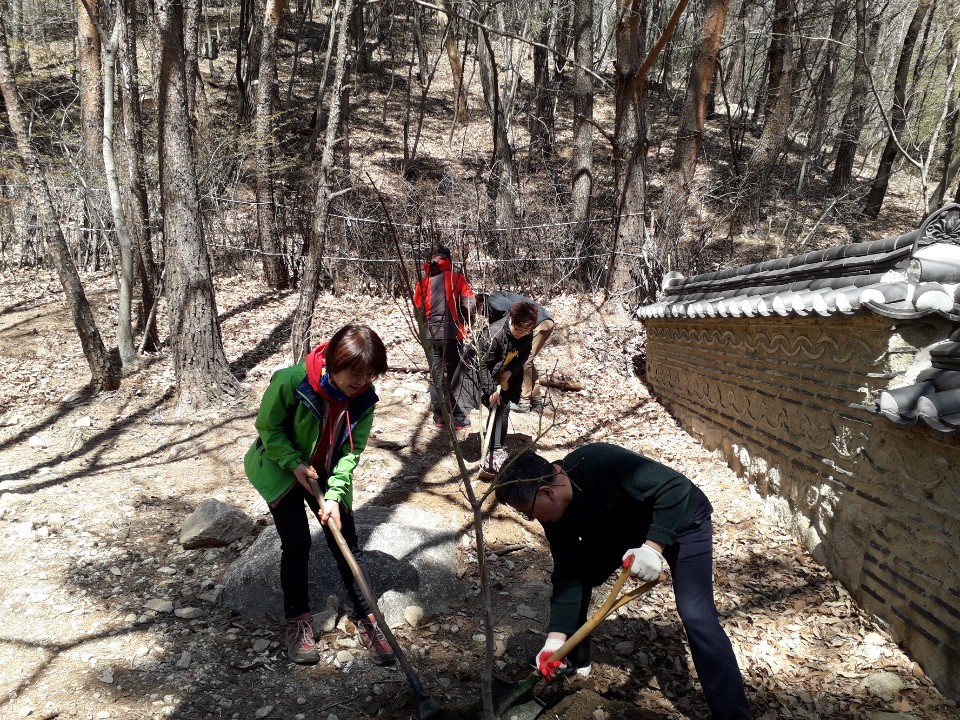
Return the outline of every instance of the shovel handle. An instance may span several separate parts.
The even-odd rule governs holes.
[[[421,702],[431,697],[423,687],[415,671],[410,665],[397,640],[386,622],[378,605],[364,573],[357,562],[337,523],[328,521],[324,526],[329,530],[348,565],[372,614],[392,649],[407,678],[409,683]],[[322,506],[323,500],[317,480],[313,478],[308,478],[312,491]],[[320,513],[316,513],[318,520],[320,520]]]
[[[612,590],[604,602],[593,615],[550,656],[548,661],[562,660],[609,615],[613,612],[634,599],[644,594],[660,582],[660,579],[644,583],[621,595],[621,591],[629,575],[629,569],[623,569],[616,581]]]

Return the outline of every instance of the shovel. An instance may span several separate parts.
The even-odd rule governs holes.
[[[348,564],[361,591],[380,629],[384,634],[419,701],[419,713],[421,720],[427,720],[438,717],[442,713],[442,709],[423,687],[415,671],[407,660],[396,638],[387,624],[378,605],[365,576],[335,522],[329,522],[325,525],[330,531]],[[309,478],[312,491],[322,505],[323,497],[316,479]],[[317,513],[318,521],[321,514]]]
[[[659,583],[659,579],[644,583],[629,591],[621,594],[622,589],[629,575],[629,569],[623,569],[608,597],[592,617],[591,617],[551,655],[548,661],[562,660],[611,613],[643,594]],[[493,701],[495,714],[499,716],[523,699],[543,677],[538,671],[533,671],[527,679],[511,683],[496,679]],[[540,707],[528,702],[522,708],[518,707],[510,717],[514,717],[518,720],[531,720],[539,714]]]

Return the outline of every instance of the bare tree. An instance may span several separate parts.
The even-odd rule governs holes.
[[[277,60],[276,53],[285,0],[266,0],[262,25],[263,31],[260,48],[259,74],[257,88],[257,98],[254,121],[255,148],[254,155],[257,197],[257,219],[265,283],[273,289],[280,290],[288,287],[289,279],[286,265],[281,254],[275,215],[276,201],[273,174],[275,155],[274,116],[278,97]]]
[[[729,0],[706,0],[702,25],[699,36],[693,48],[692,57],[684,105],[680,118],[674,152],[665,188],[664,199],[658,219],[659,242],[668,252],[678,247],[686,218],[688,200],[693,189],[698,159],[701,149],[707,109],[707,102],[715,72],[717,55],[725,24],[729,4]],[[692,271],[691,250],[677,258],[677,265],[683,271]]]
[[[586,236],[589,231],[594,183],[593,162],[594,158],[593,137],[594,82],[591,72],[593,67],[594,45],[593,0],[573,0],[573,23],[572,40],[575,64],[573,84],[573,137],[571,159],[571,217],[574,222],[580,224],[580,236]]]
[[[299,362],[312,347],[311,339],[313,314],[320,283],[324,242],[327,233],[329,206],[340,191],[335,190],[336,177],[335,154],[340,123],[342,92],[349,59],[348,41],[350,36],[347,26],[353,15],[353,0],[342,0],[336,62],[328,112],[325,140],[317,172],[317,184],[308,254],[301,283],[299,301],[292,329],[292,353],[294,362]],[[331,16],[331,31],[337,20],[335,16]]]
[[[898,150],[896,135],[900,133],[906,124],[910,103],[906,96],[910,73],[911,60],[917,39],[928,11],[933,0],[919,0],[918,4],[905,35],[896,70],[890,114],[891,118],[888,137],[883,150],[873,184],[864,202],[863,211],[864,215],[875,219],[879,214],[888,186],[893,163],[897,156]]]
[[[437,21],[440,29],[443,34],[443,43],[450,67],[453,83],[453,97],[455,118],[461,122],[467,120],[467,100],[464,82],[463,68],[457,44],[456,26],[451,11],[451,0],[443,0],[444,11],[437,11]]]
[[[15,138],[19,159],[27,176],[33,201],[39,217],[42,233],[53,256],[54,263],[91,373],[90,390],[94,393],[118,388],[120,384],[120,369],[105,347],[85,293],[76,267],[59,224],[51,195],[41,168],[40,160],[30,141],[28,121],[22,108],[15,80],[7,40],[7,31],[2,12],[0,15],[0,86],[11,130]]]
[[[853,167],[869,100],[869,67],[874,62],[880,30],[880,15],[868,17],[866,0],[856,0],[857,43],[851,91],[846,109],[837,132],[838,139],[835,163],[829,186],[834,195],[843,192],[851,180]]]
[[[163,213],[166,268],[166,286],[171,345],[178,397],[177,415],[220,401],[224,393],[233,395],[239,387],[229,368],[223,348],[215,300],[210,263],[201,220],[194,151],[188,106],[184,40],[183,9],[178,0],[159,0],[154,8],[159,40],[159,123],[160,187]]]
[[[137,325],[144,333],[141,347],[151,351],[159,348],[159,336],[154,309],[161,292],[160,277],[152,250],[151,225],[145,166],[141,97],[137,80],[139,73],[137,46],[136,0],[121,0],[117,8],[123,19],[120,62],[121,82],[121,101],[126,152],[125,188],[129,230],[137,250],[137,265],[141,291],[141,306]]]
[[[748,216],[753,220],[758,216],[760,207],[767,193],[767,185],[777,160],[785,146],[787,130],[790,122],[792,103],[792,82],[793,68],[791,27],[793,23],[793,0],[776,0],[768,54],[767,115],[762,134],[750,158],[730,220],[730,236],[737,235]]]

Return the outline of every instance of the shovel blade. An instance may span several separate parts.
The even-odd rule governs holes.
[[[512,716],[504,713],[510,708],[521,703],[531,692],[541,678],[539,674],[533,672],[528,678],[515,682],[510,682],[494,677],[492,690],[493,694],[493,704],[496,715],[505,719]],[[521,716],[516,720],[526,720],[526,716]]]
[[[543,712],[544,708],[535,700],[530,700],[520,704],[509,708],[503,711],[499,716],[502,720],[536,720]]]

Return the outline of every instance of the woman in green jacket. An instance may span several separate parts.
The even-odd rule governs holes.
[[[314,664],[319,661],[309,604],[308,575],[311,534],[304,503],[321,518],[325,537],[351,601],[361,641],[377,664],[386,665],[394,662],[394,654],[370,611],[344,557],[328,530],[329,521],[336,523],[361,567],[363,562],[352,511],[352,475],[370,434],[377,396],[371,382],[387,369],[386,349],[378,335],[367,326],[349,324],[336,332],[329,342],[318,346],[298,365],[275,372],[265,393],[255,422],[259,436],[244,458],[245,473],[270,507],[281,542],[280,576],[286,620],[286,647],[289,658],[299,664]],[[318,484],[323,494],[323,506],[311,490],[311,480]]]

